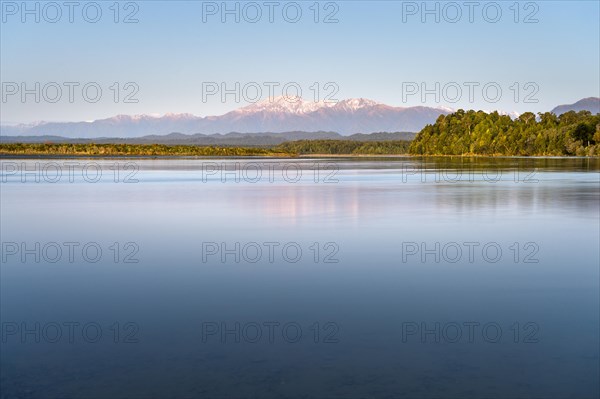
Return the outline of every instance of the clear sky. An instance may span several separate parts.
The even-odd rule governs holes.
[[[600,1],[494,1],[421,2],[381,1],[293,2],[228,2],[226,7],[234,12],[224,15],[222,2],[182,1],[150,1],[120,2],[116,8],[113,1],[79,2],[71,9],[62,2],[27,2],[29,14],[19,1],[2,1],[1,47],[2,123],[93,120],[123,114],[190,113],[203,116],[221,114],[254,101],[257,84],[266,98],[270,81],[275,83],[272,94],[283,95],[282,86],[291,82],[289,94],[299,87],[304,98],[313,100],[318,86],[320,101],[330,92],[333,99],[362,97],[397,106],[425,105],[523,112],[548,110],[559,104],[571,103],[585,97],[600,96]],[[210,96],[206,89],[221,89],[221,84],[234,91],[236,82],[240,82],[239,100],[229,93],[223,102],[219,93]],[[32,91],[22,98],[22,88]],[[422,99],[423,88],[431,91]],[[98,86],[103,95],[94,95]],[[96,18],[98,8],[103,14]],[[296,18],[298,8],[303,14]]]

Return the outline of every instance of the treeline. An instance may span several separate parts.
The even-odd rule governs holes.
[[[510,116],[480,111],[469,111],[459,110],[453,114],[440,116],[433,125],[427,125],[412,142],[409,150],[411,154],[422,155],[496,155],[519,156],[562,156],[566,155],[587,156],[600,156],[600,114],[593,115],[588,111],[575,112],[571,111],[558,116],[549,112],[536,115],[530,112],[525,113],[513,120]]]
[[[27,155],[104,156],[288,156],[289,154],[266,148],[225,147],[209,146],[177,145],[169,145],[155,144],[151,145],[137,144],[58,144],[48,143],[44,144],[16,143],[12,144],[0,144],[0,154]]]
[[[294,156],[308,154],[349,155],[376,155],[407,154],[410,143],[409,141],[382,141],[362,142],[346,140],[302,140],[288,142],[269,148],[248,147],[177,145],[169,145],[155,144],[151,145],[139,144],[83,144],[49,143],[44,144],[22,143],[0,144],[0,154],[26,155],[85,156]]]
[[[407,154],[410,146],[410,141],[371,141],[365,142],[345,140],[298,140],[300,141],[285,142],[274,148],[288,153],[305,154],[351,155],[390,155]]]
[[[49,143],[42,144],[26,143],[10,143],[0,144],[0,154],[27,155],[84,156],[289,156],[322,154],[327,155],[400,155],[404,154],[425,155],[495,155],[518,156],[600,156],[600,114],[593,115],[587,111],[576,112],[571,111],[558,116],[552,113],[535,114],[528,112],[513,120],[510,116],[484,112],[459,110],[453,114],[440,116],[433,125],[427,125],[412,142],[403,140],[365,141],[331,139],[290,141],[267,147],[240,147],[230,146],[145,144]]]

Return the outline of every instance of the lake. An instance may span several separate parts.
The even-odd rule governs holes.
[[[1,376],[2,398],[57,397],[99,398],[230,397],[589,398],[599,397],[600,231],[600,160],[587,158],[396,158],[208,159],[30,159],[2,158],[0,197],[2,249],[0,306],[2,327]]]

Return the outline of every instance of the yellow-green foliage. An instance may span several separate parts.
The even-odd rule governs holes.
[[[366,142],[347,140],[302,140],[282,143],[274,149],[301,154],[320,154],[343,155],[386,155],[407,154],[410,143],[409,141],[370,141]]]
[[[460,110],[447,116],[440,116],[434,124],[426,126],[411,143],[410,150],[411,154],[434,155],[507,155],[511,156],[530,155],[545,155],[558,156],[569,155],[588,156],[600,156],[600,114],[594,115],[587,111],[565,113],[558,117],[551,113],[540,113],[537,118],[533,113],[528,112],[513,120],[508,116],[494,112],[489,114],[482,111],[469,111]]]
[[[280,156],[291,155],[270,149],[256,148],[230,147],[203,146],[181,145],[167,145],[155,144],[151,145],[131,144],[32,144],[17,143],[13,144],[0,144],[0,154],[45,155],[88,156]]]

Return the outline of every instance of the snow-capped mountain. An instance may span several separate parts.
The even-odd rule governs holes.
[[[262,112],[291,114],[302,115],[317,111],[321,109],[326,109],[330,108],[349,112],[353,112],[363,108],[379,106],[385,106],[384,104],[378,103],[372,100],[360,98],[349,99],[340,101],[308,101],[296,96],[280,96],[271,99],[267,99],[241,108],[232,112],[243,114]]]
[[[242,114],[248,114],[260,112],[264,112],[290,114],[294,114],[299,115],[313,112],[321,108],[335,106],[335,102],[329,102],[321,101],[317,102],[311,101],[307,101],[297,96],[292,96],[288,97],[284,96],[279,96],[271,99],[267,99],[238,109],[232,112]]]
[[[337,132],[343,135],[360,133],[409,131],[418,132],[427,124],[433,123],[439,115],[451,113],[448,109],[419,106],[415,107],[394,107],[363,98],[346,99],[338,102],[310,101],[297,97],[277,97],[245,106],[220,116],[199,117],[189,114],[167,114],[163,116],[141,115],[121,115],[91,122],[45,123],[34,125],[2,126],[1,133],[6,136],[29,135],[52,135],[73,138],[112,137],[138,137],[146,135],[162,135],[175,132],[187,134],[203,133],[207,134],[237,132],[246,133],[304,131],[308,132],[323,131]]]

